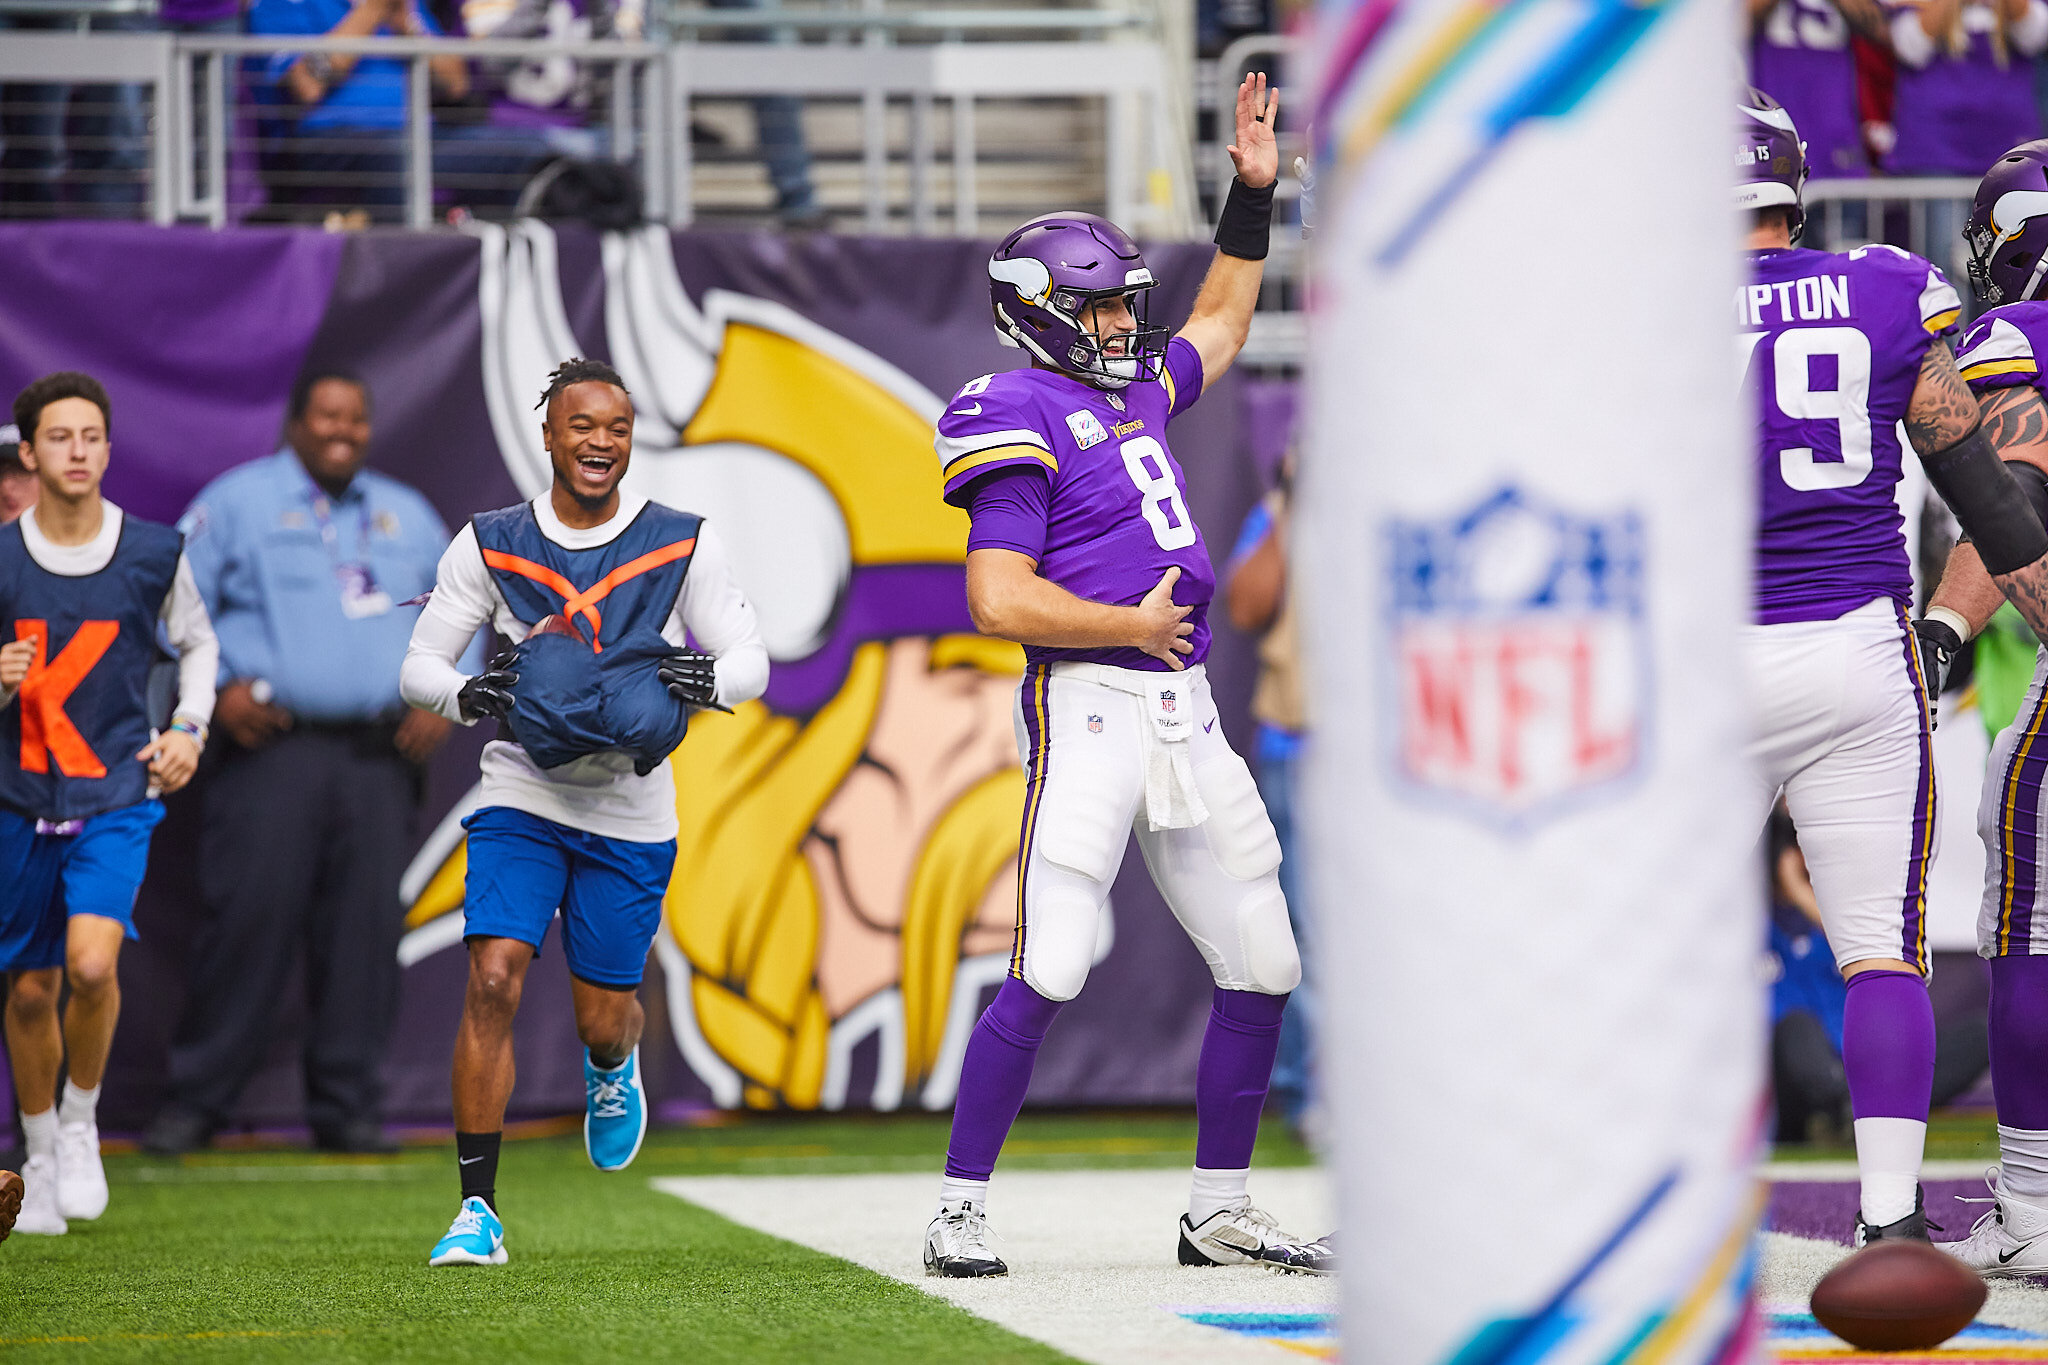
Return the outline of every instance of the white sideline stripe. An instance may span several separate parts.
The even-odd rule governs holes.
[[[1844,1182],[1858,1179],[1858,1170],[1854,1160],[1831,1160],[1827,1161],[1777,1161],[1764,1164],[1760,1169],[1762,1178],[1775,1182]],[[1995,1156],[1983,1159],[1961,1160],[1934,1160],[1923,1163],[1921,1174],[1923,1180],[1979,1179],[1986,1169],[1997,1164]]]
[[[1096,1365],[1173,1362],[1177,1365],[1300,1365],[1301,1354],[1264,1341],[1187,1321],[1173,1311],[1335,1311],[1337,1281],[1246,1267],[1184,1268],[1176,1263],[1176,1221],[1186,1210],[1188,1171],[1172,1168],[998,1173],[990,1192],[997,1251],[1011,1267],[1007,1278],[977,1281],[925,1277],[921,1262],[922,1235],[938,1203],[936,1174],[661,1177],[649,1181],[656,1190],[696,1203],[737,1223],[847,1260],[922,1290],[1009,1329]],[[1297,1235],[1314,1236],[1328,1231],[1332,1202],[1325,1173],[1316,1169],[1255,1170],[1250,1187],[1255,1199]]]

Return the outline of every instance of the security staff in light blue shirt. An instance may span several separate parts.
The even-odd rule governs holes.
[[[382,1150],[380,1067],[395,1005],[402,910],[397,889],[413,840],[422,766],[447,737],[449,721],[402,704],[397,677],[419,609],[407,603],[430,590],[449,532],[417,490],[362,468],[370,437],[370,395],[354,376],[325,371],[300,378],[291,399],[285,449],[225,473],[202,491],[180,522],[193,575],[220,637],[222,684],[201,798],[200,891],[208,913],[191,954],[188,1004],[172,1042],[167,1100],[145,1140],[152,1150],[177,1152],[204,1145],[224,1122],[271,1043],[277,1001],[303,948],[310,994],[304,1054],[309,1121],[318,1146],[343,1151]]]

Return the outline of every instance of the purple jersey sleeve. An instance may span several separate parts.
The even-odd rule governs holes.
[[[1957,364],[1965,380],[1979,393],[2002,388],[2026,386],[2041,387],[2040,357],[2048,347],[2048,304],[2027,302],[1992,309],[1979,317],[1965,332],[1958,346]]]
[[[1184,338],[1176,336],[1168,342],[1160,379],[1168,398],[1168,419],[1179,415],[1193,405],[1201,395],[1205,380],[1202,360],[1195,346]]]
[[[935,449],[941,466],[945,501],[965,510],[970,504],[972,484],[983,475],[1000,468],[1029,466],[1057,473],[1057,457],[1048,440],[1025,370],[983,376],[963,386],[938,422]]]
[[[1008,549],[1026,555],[1037,562],[1044,557],[1051,492],[1050,477],[1040,466],[1028,465],[1002,467],[971,481],[971,526],[967,546],[969,553],[984,548]]]

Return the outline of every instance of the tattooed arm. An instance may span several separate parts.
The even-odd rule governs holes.
[[[1983,454],[2004,455],[1996,437],[2001,430],[2021,437],[2034,425],[2015,400],[2010,411],[2003,407],[1997,427],[1982,420],[1977,401],[1958,372],[1946,340],[1937,340],[1927,348],[1905,422],[1908,437],[1929,471],[1931,481],[1967,527],[1974,519],[2031,545],[2047,543],[2036,515],[2008,474],[2001,485],[1984,477]],[[2048,555],[2042,555],[2019,567],[1990,576],[2005,597],[2011,600],[2038,635],[2048,626]],[[1973,609],[1983,604],[1956,585],[1953,595],[1963,605],[1950,607],[1978,625]],[[2002,545],[1988,542],[1996,560]],[[1982,551],[1973,545],[1968,553],[1978,556]],[[1944,571],[1944,586],[1949,586],[1950,572]]]
[[[1982,429],[2003,460],[2029,463],[2048,472],[2048,407],[2039,391],[2029,385],[1993,390],[1982,402]],[[1980,631],[2006,598],[1984,569],[1976,547],[1966,542],[1954,546],[1929,606],[1955,612],[1968,624],[1970,637]]]

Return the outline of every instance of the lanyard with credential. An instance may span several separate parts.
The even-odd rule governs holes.
[[[358,558],[353,562],[342,563],[338,548],[338,533],[333,523],[331,501],[323,492],[312,496],[312,509],[323,544],[327,551],[337,579],[343,613],[350,619],[378,616],[390,610],[393,604],[389,594],[378,587],[370,564],[371,516],[367,494],[362,498],[359,510]]]

